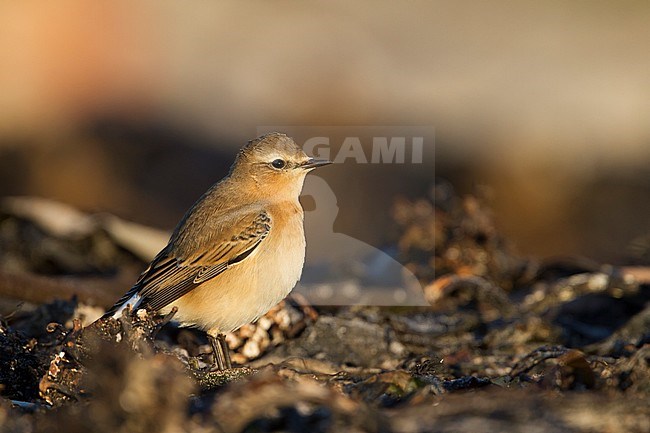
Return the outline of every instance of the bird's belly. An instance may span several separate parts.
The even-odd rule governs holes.
[[[300,277],[304,263],[305,249],[304,235],[300,224],[300,231],[293,231],[294,235],[289,237],[270,234],[256,253],[240,264],[236,265],[214,278],[202,284],[164,309],[163,312],[169,311],[174,305],[179,309],[173,318],[184,325],[193,325],[206,330],[217,330],[221,332],[229,332],[257,319],[280,301],[287,296]]]

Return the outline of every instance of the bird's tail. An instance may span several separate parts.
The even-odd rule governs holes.
[[[132,311],[137,309],[141,305],[142,301],[142,297],[138,294],[139,288],[137,285],[133,287],[121,298],[108,310],[102,315],[100,319],[105,319],[110,317],[115,318],[119,318],[128,306]]]

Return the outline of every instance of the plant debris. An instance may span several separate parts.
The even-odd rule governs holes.
[[[403,262],[422,281],[430,307],[312,307],[299,297],[289,297],[256,322],[226,336],[236,368],[222,372],[211,370],[212,355],[204,333],[166,323],[174,317],[160,317],[145,311],[92,323],[112,297],[92,294],[145,266],[142,245],[112,234],[100,220],[76,213],[71,216],[84,224],[60,226],[50,224],[44,215],[27,212],[26,201],[0,206],[0,312],[0,426],[7,432],[70,431],[123,432],[180,431],[233,432],[251,431],[372,432],[537,431],[554,432],[650,432],[650,284],[621,268],[575,259],[541,262],[520,257],[498,233],[489,210],[478,197],[457,197],[448,184],[440,182],[433,187],[429,198],[396,201],[393,214],[402,234],[398,242]],[[111,296],[117,297],[124,286],[117,286]]]

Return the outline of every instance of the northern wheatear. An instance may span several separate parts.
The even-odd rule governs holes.
[[[134,311],[144,308],[165,314],[178,307],[174,319],[184,326],[195,326],[206,331],[213,350],[216,368],[231,368],[229,352],[223,335],[257,319],[288,294],[300,278],[305,256],[305,241],[303,225],[303,210],[298,200],[306,174],[311,170],[331,161],[311,159],[286,134],[270,133],[251,141],[240,150],[228,175],[209,189],[188,211],[175,229],[167,245],[153,260],[134,285],[103,317],[120,317],[128,305]]]

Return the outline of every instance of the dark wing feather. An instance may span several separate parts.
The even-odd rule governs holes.
[[[197,286],[217,276],[246,258],[255,251],[268,234],[271,227],[271,219],[265,211],[257,214],[250,214],[250,218],[239,219],[244,224],[242,229],[233,228],[234,234],[215,241],[213,248],[195,255],[189,258],[182,258],[174,257],[170,245],[162,250],[142,274],[136,283],[103,317],[107,317],[112,315],[133,296],[137,294],[141,297],[136,307],[144,306],[156,311],[161,309],[188,293]]]

